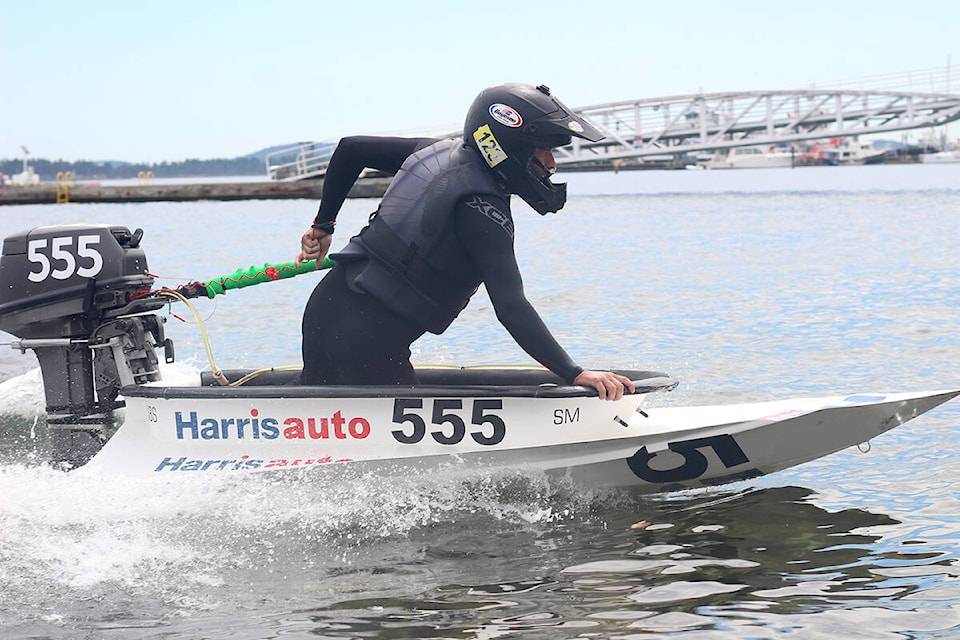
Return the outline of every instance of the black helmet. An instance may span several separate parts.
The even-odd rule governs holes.
[[[464,141],[468,144],[473,141],[488,164],[510,192],[519,196],[542,215],[560,210],[566,202],[566,184],[555,184],[550,181],[550,173],[544,169],[541,175],[531,167],[534,152],[539,149],[549,149],[569,145],[573,136],[596,142],[604,138],[603,134],[552,95],[548,87],[522,84],[504,84],[483,90],[474,101],[467,114],[464,130]]]

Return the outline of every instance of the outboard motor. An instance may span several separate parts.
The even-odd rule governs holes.
[[[115,428],[114,409],[124,406],[117,393],[124,386],[154,381],[160,378],[155,347],[164,346],[168,363],[173,360],[172,343],[163,336],[162,318],[152,313],[164,305],[163,299],[148,294],[155,278],[148,274],[144,251],[140,248],[141,228],[132,233],[125,226],[73,225],[40,227],[5,238],[0,259],[0,329],[21,339],[12,344],[23,352],[31,348],[38,357],[43,377],[52,464],[68,470],[83,465],[98,452]]]

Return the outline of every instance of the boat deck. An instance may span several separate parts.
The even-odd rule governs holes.
[[[567,384],[550,371],[535,367],[427,367],[416,369],[421,383],[413,386],[308,386],[298,384],[300,370],[225,370],[221,372],[230,383],[235,383],[246,377],[258,374],[238,386],[224,386],[219,383],[213,373],[208,371],[201,373],[199,386],[171,386],[155,385],[126,387],[120,392],[127,397],[184,398],[294,398],[314,397],[321,398],[408,397],[586,397],[598,395],[595,389]],[[678,381],[667,374],[655,371],[615,370],[635,382],[637,394],[670,390],[677,386]]]

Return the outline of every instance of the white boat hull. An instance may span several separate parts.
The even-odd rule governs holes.
[[[745,169],[793,167],[796,160],[794,154],[790,150],[774,149],[762,149],[758,147],[745,147],[741,148],[725,149],[719,151],[707,162],[703,166],[708,169]]]
[[[596,397],[500,397],[467,394],[353,398],[225,397],[128,397],[125,424],[83,469],[144,475],[275,472],[314,468],[410,474],[443,467],[495,470],[533,469],[564,474],[590,486],[634,486],[643,490],[662,491],[720,484],[775,472],[865,442],[959,395],[960,389],[915,393],[850,395],[719,406],[643,408],[644,395],[627,396],[618,402],[599,401]]]
[[[950,163],[960,163],[960,149],[957,150],[945,151],[929,154],[924,154],[920,156],[923,163],[927,164]]]
[[[573,476],[587,483],[619,485],[641,484],[659,491],[717,485],[780,471],[865,442],[960,395],[960,389],[919,393],[873,394],[796,399],[750,404],[649,409],[649,422],[639,425],[643,433],[634,442],[641,447],[621,449],[618,453],[632,455],[624,461],[613,456],[605,461],[577,465],[572,471]]]

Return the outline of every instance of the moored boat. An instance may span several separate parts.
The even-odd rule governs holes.
[[[24,156],[22,164],[22,171],[7,178],[5,181],[11,185],[23,187],[39,185],[40,179],[33,169],[28,163],[29,150],[25,147],[21,146]],[[0,181],[0,186],[3,186],[3,181]]]
[[[847,139],[848,138],[834,138],[828,144],[820,146],[819,150],[826,164],[839,165],[857,165],[882,163],[888,154],[886,149],[876,147],[873,142]]]
[[[946,150],[934,153],[922,154],[920,157],[922,163],[932,164],[945,163],[953,163],[960,162],[960,149],[954,149],[952,150]]]
[[[22,187],[39,185],[40,181],[39,177],[34,171],[33,167],[26,166],[22,172],[12,175],[8,181],[10,185]]]
[[[770,147],[756,146],[749,146],[717,150],[711,159],[701,165],[708,169],[737,169],[760,168],[772,168],[793,167],[796,161],[796,153],[790,148],[775,146]]]

